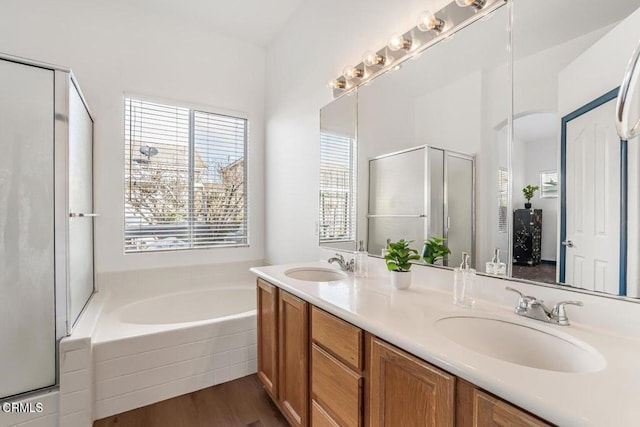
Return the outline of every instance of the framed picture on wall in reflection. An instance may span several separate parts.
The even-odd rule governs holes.
[[[558,176],[557,171],[553,170],[551,171],[544,171],[540,172],[540,198],[558,198]]]

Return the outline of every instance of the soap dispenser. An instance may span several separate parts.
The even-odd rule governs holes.
[[[504,276],[506,275],[506,263],[500,261],[499,255],[500,249],[495,247],[494,251],[494,255],[492,260],[493,266],[493,274]]]
[[[492,274],[504,276],[506,275],[506,264],[500,261],[499,253],[500,249],[495,247],[493,257],[491,261],[486,263],[485,273]]]
[[[454,269],[454,278],[453,303],[459,306],[467,308],[471,308],[475,302],[473,298],[473,288],[476,273],[475,269],[470,268],[469,261],[469,254],[465,252],[462,252],[462,262],[459,268]]]
[[[355,257],[354,276],[357,277],[367,277],[368,273],[368,252],[364,248],[364,241],[360,239],[359,243],[359,247],[355,254],[354,259]]]

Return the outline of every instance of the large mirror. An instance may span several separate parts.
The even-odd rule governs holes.
[[[514,105],[512,175],[513,201],[513,277],[547,283],[557,283],[603,293],[638,297],[638,160],[637,141],[623,142],[617,135],[614,121],[617,92],[628,60],[640,38],[640,0],[513,0],[513,33]],[[526,210],[523,187],[538,187],[530,201],[532,206]]]
[[[358,239],[365,240],[370,255],[380,255],[388,240],[411,239],[415,248],[421,250],[426,239],[441,238],[452,253],[434,262],[446,266],[460,265],[462,251],[471,253],[472,263],[479,268],[491,259],[495,248],[500,248],[505,255],[508,249],[506,172],[507,168],[507,132],[503,130],[508,118],[508,7],[502,7],[484,19],[476,22],[424,51],[421,55],[403,63],[401,69],[387,72],[357,91],[357,182],[356,219]],[[328,141],[331,129],[342,128],[333,112],[348,108],[356,101],[343,96],[321,110],[321,176],[325,176]],[[343,242],[324,242],[332,247],[344,248]],[[334,212],[325,206],[321,200],[321,212]],[[343,174],[348,174],[347,168],[342,167]],[[321,182],[321,188],[330,188]],[[346,204],[342,211],[348,213]]]
[[[351,105],[351,120],[357,176],[357,196],[348,211],[356,225],[348,246],[328,245],[355,250],[357,239],[366,240],[371,255],[378,255],[388,239],[411,238],[419,251],[425,240],[442,236],[453,254],[437,263],[456,267],[462,250],[470,252],[479,273],[498,247],[509,268],[507,274],[516,279],[636,298],[640,297],[640,177],[638,140],[621,141],[615,132],[614,114],[617,92],[630,57],[640,39],[640,0],[514,0],[496,11],[424,51],[422,55],[377,78],[349,98],[343,96],[322,110],[322,127],[336,127],[325,121],[332,110]],[[640,94],[633,93],[632,117],[638,117]],[[511,24],[511,46],[508,30]]]

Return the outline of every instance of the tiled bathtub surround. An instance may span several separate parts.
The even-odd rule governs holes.
[[[51,425],[87,427],[95,420],[234,379],[257,372],[255,309],[222,318],[170,324],[129,324],[119,320],[119,309],[128,304],[162,295],[222,288],[239,288],[254,289],[255,279],[247,269],[262,262],[256,262],[133,271],[104,274],[98,277],[99,292],[93,298],[71,336],[62,341],[60,349],[61,377],[59,422]]]
[[[241,377],[256,372],[256,335],[255,312],[250,315],[228,321],[212,321],[199,325],[121,339],[94,343],[95,409],[95,418],[99,419],[135,408]]]

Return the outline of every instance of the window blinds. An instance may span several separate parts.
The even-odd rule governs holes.
[[[508,170],[505,168],[500,168],[498,171],[498,232],[502,232],[506,233],[508,230],[508,202],[509,180]]]
[[[125,252],[134,252],[156,250],[170,250],[224,246],[247,245],[246,177],[246,164],[247,119],[233,117],[127,98],[125,104]]]
[[[351,138],[333,134],[321,133],[320,140],[320,205],[319,234],[321,243],[349,241],[355,241],[356,215],[356,170],[355,141]]]

